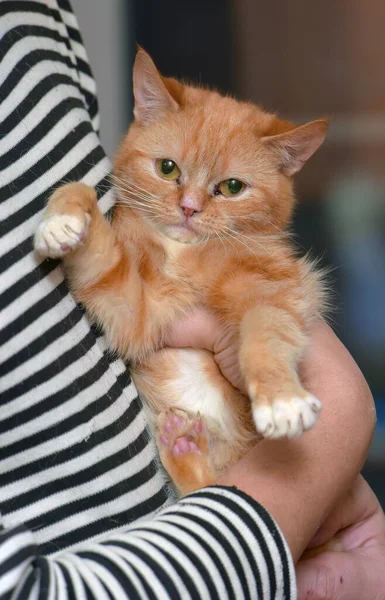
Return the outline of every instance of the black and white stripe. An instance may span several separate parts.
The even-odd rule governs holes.
[[[1,371],[0,457],[1,509],[4,528],[9,528],[22,523],[33,530],[36,542],[44,554],[105,533],[107,529],[122,530],[132,520],[157,510],[165,501],[161,477],[155,467],[154,446],[147,441],[144,416],[124,365],[109,356],[100,337],[91,329],[86,317],[68,292],[59,262],[42,260],[32,252],[32,239],[50,191],[62,181],[80,179],[100,188],[100,205],[105,212],[112,206],[112,197],[106,178],[110,167],[94,128],[97,118],[95,89],[74,17],[62,3],[27,1],[0,2],[1,57],[0,70],[0,201],[1,237],[0,242]]]
[[[154,444],[148,438],[144,414],[124,364],[110,356],[102,340],[68,292],[59,262],[42,260],[32,252],[32,240],[49,193],[62,181],[81,180],[97,188],[101,210],[107,212],[114,204],[107,177],[110,166],[97,135],[99,123],[95,86],[75,19],[67,0],[1,0],[0,5],[0,421],[0,598],[189,598],[295,598],[295,586],[292,561],[276,525],[260,506],[234,489],[214,488],[201,491],[168,508],[161,473],[157,470]]]
[[[205,599],[238,600],[260,598],[274,600],[295,598],[295,584],[292,564],[286,560],[287,548],[274,523],[261,507],[233,488],[212,487],[191,495],[171,507],[164,509],[153,519],[140,521],[120,534],[111,534],[107,540],[97,543],[88,542],[71,551],[57,553],[51,560],[36,554],[36,548],[31,534],[20,527],[0,535],[0,553],[8,567],[6,575],[2,580],[4,597],[7,589],[14,590],[14,598],[18,600],[41,598],[119,600],[124,598],[137,599]]]

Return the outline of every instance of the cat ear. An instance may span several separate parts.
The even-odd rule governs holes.
[[[134,111],[135,119],[140,122],[147,123],[166,111],[177,110],[178,105],[168,91],[154,63],[148,54],[139,46],[138,51],[135,59],[133,71],[133,89],[135,101]]]
[[[316,151],[325,139],[328,127],[328,119],[319,119],[277,135],[261,137],[261,142],[275,153],[279,161],[281,171],[286,175],[291,176],[300,170],[304,164]]]

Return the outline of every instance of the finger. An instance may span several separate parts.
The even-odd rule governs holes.
[[[240,370],[238,356],[238,346],[229,333],[221,327],[216,317],[203,310],[195,310],[182,319],[178,320],[167,333],[163,343],[167,346],[179,348],[183,347],[202,348],[213,352],[215,360],[221,372],[232,385],[246,394],[246,388]]]
[[[177,320],[175,324],[168,331],[164,341],[165,345],[178,348],[189,347],[206,349],[212,351],[218,338],[223,335],[221,328],[215,316],[203,310],[194,310],[192,313],[181,319]]]
[[[333,537],[339,531],[338,540],[346,550],[357,547],[362,544],[369,535],[367,528],[363,526],[363,523],[372,517],[379,507],[378,501],[375,495],[363,477],[360,474],[356,479],[350,491],[339,503],[332,512],[326,519],[307,548],[315,548],[322,545]],[[358,523],[362,526],[357,527]]]
[[[214,359],[222,373],[233,386],[241,391],[247,396],[247,389],[243,378],[240,369],[238,354],[238,349],[236,345],[229,342],[229,345],[219,352],[215,353]]]
[[[359,600],[375,598],[376,588],[376,577],[370,577],[370,572],[379,566],[368,560],[362,552],[355,552],[328,553],[309,560],[300,561],[297,566],[298,600]],[[370,592],[373,586],[373,593]]]

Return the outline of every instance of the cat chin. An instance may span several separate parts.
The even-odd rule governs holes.
[[[201,238],[200,234],[184,226],[177,225],[173,226],[163,227],[161,231],[163,235],[172,240],[178,242],[182,244],[194,244],[198,243]]]

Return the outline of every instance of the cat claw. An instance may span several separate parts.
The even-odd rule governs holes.
[[[86,237],[91,217],[88,213],[84,213],[84,220],[76,216],[58,214],[44,219],[40,224],[35,235],[34,246],[36,251],[43,256],[54,258],[60,258],[64,256],[69,252],[77,248],[83,242]]]
[[[281,397],[277,399],[270,405],[259,406],[253,410],[253,416],[255,425],[258,432],[265,438],[276,439],[285,437],[292,438],[298,437],[305,431],[313,427],[316,422],[322,407],[321,403],[313,394],[308,394],[304,397]]]

